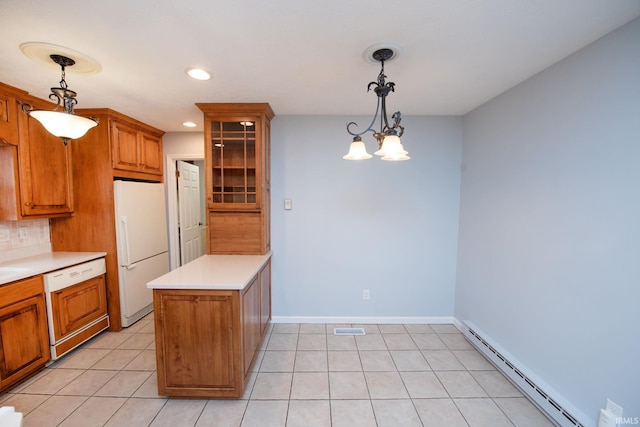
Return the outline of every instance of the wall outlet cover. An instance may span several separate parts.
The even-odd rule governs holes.
[[[609,399],[606,400],[606,404],[605,411],[606,411],[610,413],[616,418],[622,418],[623,412],[623,408],[619,405]]]
[[[600,409],[600,414],[599,418],[598,427],[616,427],[616,419],[614,415],[612,413],[602,409]]]

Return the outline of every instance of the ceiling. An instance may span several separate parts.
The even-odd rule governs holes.
[[[97,74],[76,74],[70,66],[65,77],[70,88],[78,92],[78,108],[109,107],[166,131],[202,131],[202,118],[195,102],[269,102],[277,115],[370,115],[375,109],[375,94],[366,92],[367,83],[376,79],[380,66],[365,61],[362,54],[371,44],[392,43],[400,48],[400,55],[384,67],[389,80],[396,83],[396,92],[388,97],[389,110],[401,110],[404,115],[462,115],[618,27],[640,16],[640,0],[400,0],[392,3],[375,0],[246,0],[239,2],[208,0],[121,0],[99,1],[73,0],[1,0],[0,80],[45,99],[60,79],[60,68],[28,59],[19,48],[21,43],[36,41],[58,45],[84,53],[99,62],[103,69]],[[208,69],[214,77],[208,81],[195,81],[186,76],[185,68],[198,66]],[[189,120],[199,124],[195,129],[184,128],[180,123]]]

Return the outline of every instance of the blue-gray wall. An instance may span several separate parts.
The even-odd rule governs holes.
[[[607,397],[624,407],[625,416],[640,417],[640,20],[634,21],[464,116],[464,138],[455,316],[460,321],[470,320],[587,416],[595,427],[599,408],[604,406]]]
[[[424,317],[453,316],[458,222],[462,121],[461,117],[404,117],[402,123],[407,128],[402,140],[412,159],[405,162],[386,162],[377,157],[364,161],[343,161],[351,140],[344,126],[352,119],[365,128],[372,117],[310,116],[276,116],[272,124],[271,174],[272,178],[273,315],[277,317]],[[376,150],[377,145],[370,133],[363,137],[370,153]],[[293,209],[287,212],[283,209],[284,198],[292,199]],[[362,289],[369,289],[371,297],[367,302],[362,299]],[[375,108],[375,97],[371,97],[372,114]]]

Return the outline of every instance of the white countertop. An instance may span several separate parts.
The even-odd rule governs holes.
[[[271,257],[271,253],[264,255],[204,255],[191,262],[147,283],[147,288],[156,289],[188,289],[211,290],[242,290],[260,270]]]
[[[0,285],[32,276],[57,270],[99,258],[104,257],[107,252],[48,252],[41,254],[12,260],[0,263]]]

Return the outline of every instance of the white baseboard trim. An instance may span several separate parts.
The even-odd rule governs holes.
[[[333,324],[453,324],[461,331],[461,323],[452,316],[406,317],[364,317],[342,316],[272,316],[272,323],[295,323],[316,324],[320,323]]]

